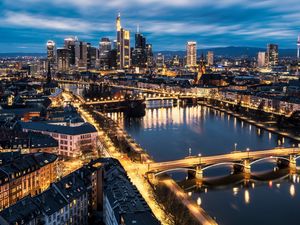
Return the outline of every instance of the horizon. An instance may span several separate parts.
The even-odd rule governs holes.
[[[214,49],[218,49],[235,48],[243,48],[260,49],[266,49],[266,47],[259,47],[241,46],[225,46],[223,47],[219,47],[201,48],[197,48],[197,51],[204,51]],[[47,54],[46,50],[43,52],[20,52],[22,51],[16,52],[1,52],[0,50],[0,54],[45,54],[45,55]],[[177,49],[179,50],[173,49],[175,50],[166,50],[154,51],[154,53],[167,52],[184,52],[187,50],[185,49]],[[295,56],[296,54],[296,48],[279,48],[279,51],[295,51]]]
[[[89,42],[96,47],[101,37],[108,37],[112,40],[116,38],[115,21],[117,14],[121,12],[122,26],[131,31],[131,43],[133,44],[134,35],[137,25],[146,37],[149,43],[153,44],[154,51],[179,51],[184,50],[186,42],[190,40],[196,41],[199,49],[208,48],[234,46],[240,46],[264,48],[268,43],[278,44],[280,49],[296,49],[299,23],[298,20],[300,7],[295,0],[287,0],[285,5],[280,4],[279,0],[267,1],[251,0],[220,0],[210,3],[203,0],[168,0],[161,2],[157,0],[130,0],[125,3],[120,0],[113,0],[109,2],[101,0],[88,0],[84,2],[80,0],[54,0],[46,4],[41,0],[4,0],[1,4],[1,19],[0,29],[2,34],[0,38],[0,46],[1,52],[9,53],[18,52],[31,53],[44,52],[47,40],[54,40],[58,47],[62,47],[63,39],[70,36],[77,36],[84,41]],[[293,8],[287,6],[293,4]]]

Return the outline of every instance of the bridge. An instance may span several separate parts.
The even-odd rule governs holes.
[[[165,94],[169,94],[171,93],[164,90],[160,90],[145,88],[138,87],[132,86],[128,86],[117,84],[105,82],[93,81],[74,80],[55,79],[58,83],[65,84],[85,85],[93,85],[91,84],[98,85],[105,84],[109,86],[121,89],[131,90],[135,90],[144,92],[149,93]]]
[[[236,172],[243,172],[248,178],[251,174],[251,166],[257,163],[269,160],[275,161],[279,166],[284,167],[289,167],[294,170],[296,170],[296,160],[300,158],[300,148],[273,148],[275,149],[257,151],[233,152],[228,154],[209,156],[188,157],[184,159],[177,160],[166,162],[160,162],[148,163],[148,174],[155,177],[168,172],[181,171],[185,171],[192,172],[197,180],[202,181],[203,179],[203,172],[209,169],[222,166],[231,165]]]

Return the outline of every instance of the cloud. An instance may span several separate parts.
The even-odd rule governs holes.
[[[111,31],[111,23],[102,23],[86,22],[75,18],[55,17],[47,17],[40,15],[34,15],[26,13],[18,12],[14,12],[8,11],[10,12],[6,12],[4,17],[2,20],[2,25],[8,26],[21,27],[25,27],[35,29],[54,30],[67,31],[80,32],[84,33],[93,31],[101,29],[103,31]]]
[[[220,46],[235,45],[265,46],[268,42],[273,41],[285,47],[294,46],[300,22],[300,5],[297,0],[240,0],[217,0],[213,1],[201,0],[48,0],[1,0],[0,15],[0,31],[3,35],[0,38],[2,42],[12,39],[26,41],[31,43],[44,41],[51,37],[59,42],[64,36],[77,35],[84,40],[97,44],[101,37],[106,36],[115,38],[115,16],[120,10],[122,17],[122,25],[134,33],[137,24],[141,24],[141,29],[156,49],[164,48],[168,46],[176,50],[176,46],[183,46],[187,40],[195,40],[204,45]]]

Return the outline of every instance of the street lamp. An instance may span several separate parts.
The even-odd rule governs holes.
[[[198,154],[199,160],[199,166],[201,163],[201,155],[202,157],[201,153]]]
[[[250,152],[250,148],[247,148],[246,150],[248,153],[248,157],[249,159]]]
[[[234,150],[237,151],[237,143],[234,143]]]
[[[190,147],[189,149],[189,156],[191,156],[191,153],[192,149]]]

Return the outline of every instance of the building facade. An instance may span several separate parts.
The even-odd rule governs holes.
[[[99,49],[100,67],[103,69],[108,69],[110,65],[110,57],[112,48],[112,44],[109,38],[105,38],[105,37],[101,39],[99,43]]]
[[[266,62],[269,68],[270,67],[278,66],[279,62],[279,60],[278,45],[274,44],[268,44],[267,49],[267,60]]]
[[[88,54],[87,49],[87,43],[85,42],[80,41],[76,41],[75,44],[75,64],[77,69],[82,70],[86,70],[87,68],[87,58]]]
[[[96,222],[91,216],[95,211],[102,211],[102,198],[103,194],[102,189],[103,183],[102,185],[103,161],[104,160],[100,159],[99,160],[93,161],[56,182],[52,183],[50,187],[43,192],[35,196],[29,196],[24,198],[8,208],[0,212],[0,224],[3,225],[19,224],[34,225],[67,225],[88,225],[89,221]]]
[[[64,39],[64,48],[69,50],[69,62],[71,66],[75,66],[75,45],[76,39],[72,37]]]
[[[15,203],[19,200],[29,195],[33,196],[38,194],[47,189],[53,181],[54,182],[57,178],[57,161],[58,157],[53,154],[40,152],[31,154],[22,154],[19,152],[0,153],[0,211],[5,208],[6,208]]]
[[[209,66],[213,66],[214,64],[214,53],[212,51],[208,51],[207,54],[207,65]]]
[[[121,19],[120,14],[119,14],[116,21],[117,35],[117,68],[120,69],[126,69],[130,68],[131,64],[131,59],[130,40],[130,32],[127,30],[121,27]]]
[[[57,48],[57,67],[58,71],[60,71],[65,72],[69,70],[70,66],[70,50],[68,49],[63,48],[59,48],[58,50]]]
[[[257,66],[261,68],[261,67],[265,67],[266,65],[266,53],[264,52],[259,52],[258,55],[257,62]]]
[[[56,45],[54,41],[50,40],[47,43],[47,59],[49,64],[51,65],[55,63],[56,59]]]
[[[98,135],[97,131],[94,126],[88,123],[85,123],[79,126],[66,126],[56,125],[39,122],[28,122],[26,123],[20,122],[20,125],[23,131],[26,132],[30,131],[37,132],[44,134],[49,135],[58,141],[59,145],[58,150],[58,154],[67,157],[77,157],[81,155],[83,151],[89,151],[94,150],[97,144],[97,139]]]
[[[188,68],[192,68],[197,66],[197,43],[193,41],[189,41],[188,43],[187,41],[186,50],[186,65]]]

